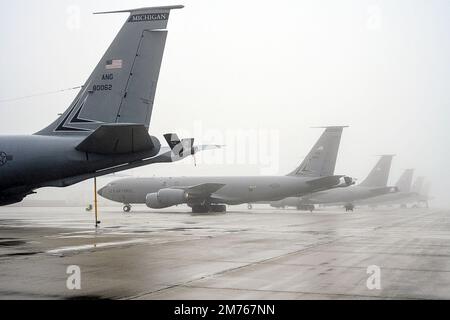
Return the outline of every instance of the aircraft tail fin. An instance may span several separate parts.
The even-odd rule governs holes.
[[[430,194],[431,184],[428,180],[424,182],[423,186],[420,191],[420,195],[424,196],[424,197],[428,198]]]
[[[152,113],[153,105],[167,34],[166,28],[171,10],[182,8],[182,6],[164,6],[118,11],[114,12],[129,12],[130,15],[106,52],[70,106],[58,119],[49,126],[35,134],[42,135],[88,135],[104,124],[122,123],[143,125],[148,129]]]
[[[412,186],[412,187],[411,191],[415,193],[420,194],[423,188],[424,182],[426,177],[420,176],[416,178]]]
[[[371,187],[386,187],[388,180],[392,162],[394,155],[382,155],[378,162],[364,181],[360,183],[360,186]]]
[[[414,169],[406,169],[400,177],[396,185],[396,186],[400,192],[410,192],[411,190],[411,186],[413,177]]]
[[[333,176],[334,172],[340,143],[343,130],[347,126],[334,126],[330,127],[327,127],[321,136],[299,167],[292,172],[287,175],[289,176],[301,176],[316,177]]]

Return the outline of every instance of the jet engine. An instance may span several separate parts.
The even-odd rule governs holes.
[[[159,192],[147,194],[146,199],[146,204],[149,208],[156,209],[160,209],[165,208],[184,203],[186,203],[188,196],[187,192],[183,190],[177,189],[161,189]]]

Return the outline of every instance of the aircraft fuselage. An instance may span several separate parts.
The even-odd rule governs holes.
[[[307,182],[318,178],[286,176],[258,176],[236,177],[223,177],[177,177],[147,178],[135,178],[118,180],[109,184],[100,190],[99,194],[108,199],[127,204],[141,204],[146,202],[146,197],[148,194],[155,193],[163,189],[172,188],[186,188],[207,183],[224,184],[224,186],[217,191],[213,193],[207,201],[212,204],[224,204],[233,205],[245,203],[251,203],[263,200],[278,200],[289,196],[305,194],[311,192],[312,186]],[[330,188],[334,185],[328,185],[323,188]]]
[[[339,188],[327,190],[315,193],[310,196],[302,197],[304,198],[294,197],[290,197],[270,204],[274,207],[287,207],[291,206],[296,207],[309,204],[314,205],[314,204],[331,205],[344,205],[348,203],[354,203],[360,200],[366,199],[388,193],[392,191],[390,187],[382,188],[374,188],[356,185],[345,188]]]
[[[119,165],[152,156],[159,152],[159,148],[145,152],[120,155],[104,155],[82,152],[74,149],[86,136],[51,136],[29,135],[20,135],[16,136],[0,136],[0,205],[12,196],[19,197],[26,194],[39,187],[52,186],[62,187],[72,184],[67,178],[74,177]]]

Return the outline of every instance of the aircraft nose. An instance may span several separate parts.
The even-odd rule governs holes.
[[[104,196],[106,189],[105,191],[106,187],[103,187],[97,191],[98,195],[103,196]]]

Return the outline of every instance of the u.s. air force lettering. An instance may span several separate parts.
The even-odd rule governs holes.
[[[131,15],[128,21],[129,22],[136,22],[153,21],[168,20],[169,16],[169,13],[149,13],[145,14],[139,14]]]

